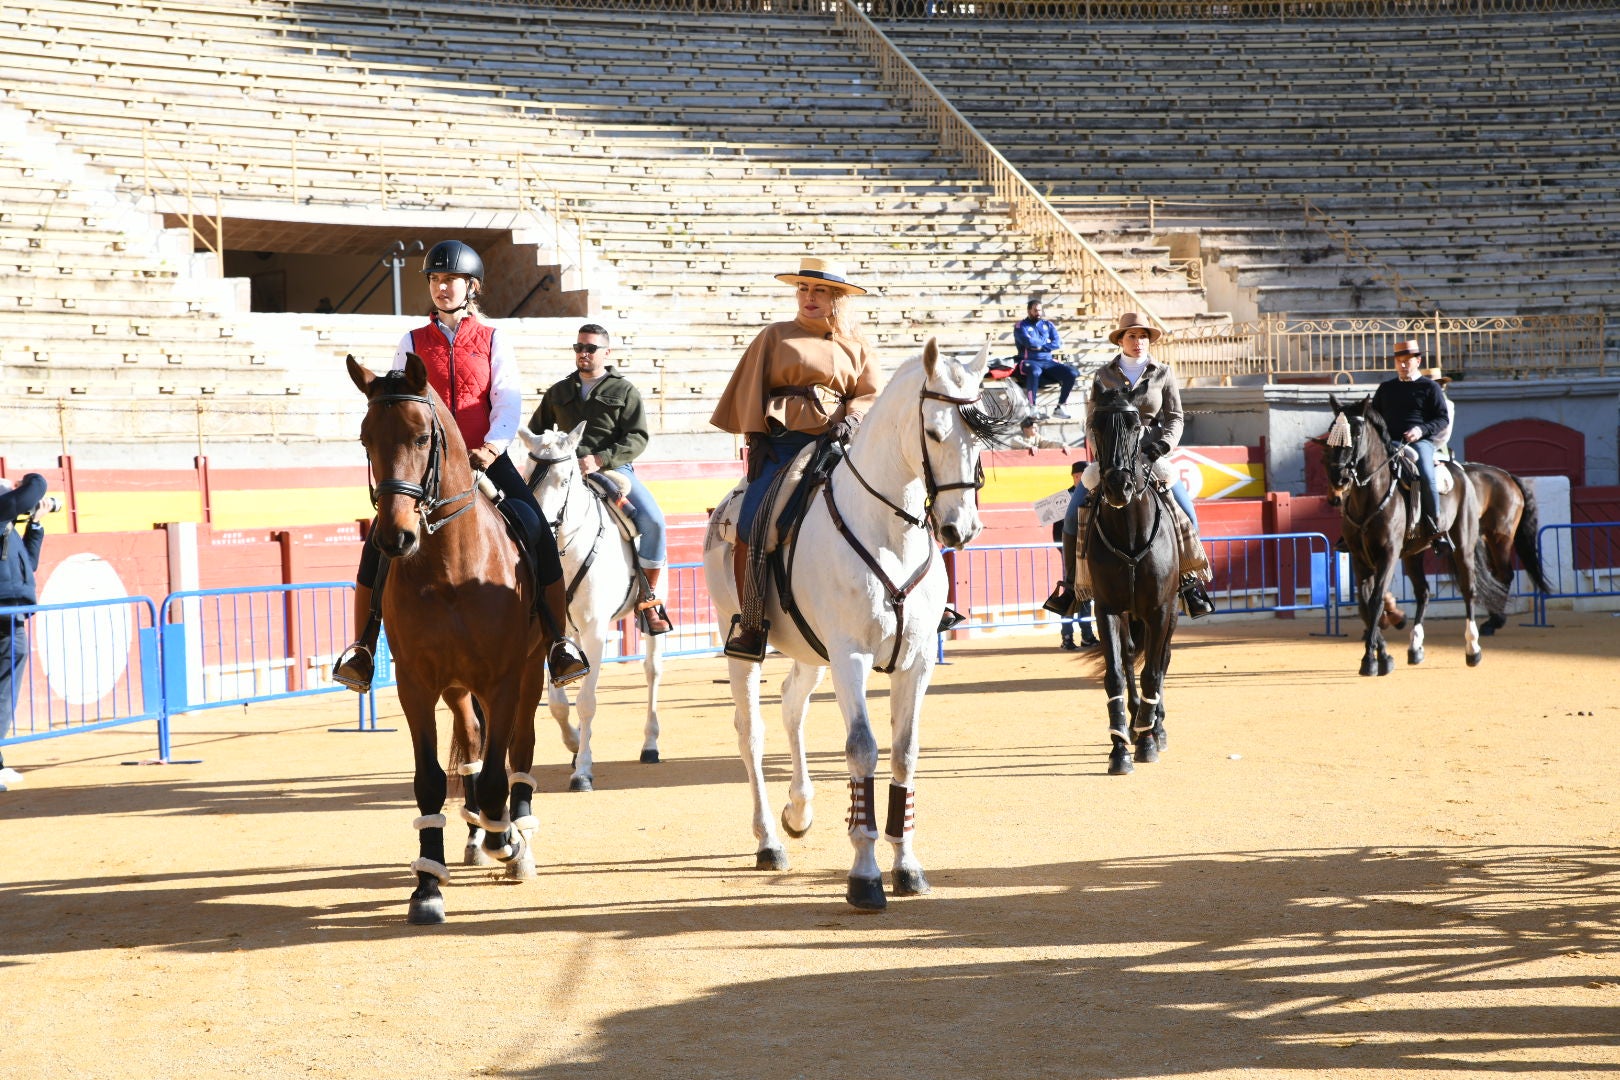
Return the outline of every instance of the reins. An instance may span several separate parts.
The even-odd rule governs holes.
[[[400,495],[414,500],[423,530],[430,536],[475,505],[472,497],[477,490],[477,477],[467,490],[448,497],[440,497],[441,477],[441,458],[447,439],[432,399],[422,395],[395,393],[381,393],[369,399],[368,409],[378,404],[415,403],[427,406],[431,428],[429,456],[421,481],[416,483],[394,478],[386,478],[373,484],[368,464],[368,491],[373,509],[379,509],[380,498],[386,495]],[[465,505],[437,521],[431,520],[431,515],[443,507],[467,499]]]
[[[1134,429],[1136,445],[1130,449],[1128,465],[1110,464],[1110,471],[1117,467],[1131,476],[1132,495],[1117,507],[1101,494],[1100,484],[1095,496],[1100,504],[1093,515],[1092,530],[1108,552],[1127,565],[1129,571],[1128,594],[1134,596],[1137,576],[1142,559],[1152,550],[1163,521],[1165,493],[1155,489],[1150,474],[1151,466],[1142,457],[1139,450],[1141,435],[1140,412],[1135,405],[1099,409],[1098,414],[1136,415],[1139,421]],[[1151,526],[1140,546],[1130,551],[1121,548],[1109,538],[1103,527],[1104,511],[1123,512],[1145,495],[1151,499],[1154,513]],[[1111,452],[1119,449],[1116,437],[1110,444]],[[1112,459],[1122,457],[1117,452],[1109,454]]]
[[[1386,458],[1383,464],[1367,470],[1364,476],[1362,467],[1365,458],[1369,455],[1373,440],[1367,436],[1368,421],[1364,416],[1356,425],[1357,432],[1352,444],[1360,444],[1350,463],[1350,479],[1353,487],[1358,490],[1367,488],[1383,472],[1390,472],[1389,482],[1381,498],[1365,515],[1359,518],[1351,512],[1348,498],[1343,502],[1342,511],[1345,521],[1359,532],[1364,531],[1368,523],[1378,516],[1390,502],[1398,487],[1393,475],[1394,455],[1386,453]]]

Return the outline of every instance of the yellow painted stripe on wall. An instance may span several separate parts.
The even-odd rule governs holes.
[[[152,492],[127,492],[93,491],[81,494],[78,505],[78,526],[80,532],[113,532],[150,530],[154,524],[166,522],[200,522],[202,518],[202,502],[200,493],[192,491]],[[66,520],[48,520],[48,527],[55,526],[66,531]],[[66,515],[50,515],[50,519],[63,519]]]
[[[670,479],[647,482],[647,487],[666,516],[678,514],[704,514],[718,503],[735,485],[736,479],[719,478]]]
[[[213,527],[228,529],[279,529],[307,525],[324,525],[371,518],[374,513],[365,488],[294,488],[284,489],[231,490],[213,492]]]

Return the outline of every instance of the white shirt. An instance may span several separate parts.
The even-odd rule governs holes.
[[[521,418],[522,394],[519,384],[515,358],[507,337],[497,331],[491,335],[490,378],[490,421],[486,444],[505,450],[515,437]],[[401,370],[405,367],[407,354],[412,348],[411,333],[407,332],[401,339],[394,358],[392,370]],[[455,337],[442,322],[435,318],[434,322],[452,343]]]

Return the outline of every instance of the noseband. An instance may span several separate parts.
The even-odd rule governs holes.
[[[400,393],[381,393],[369,400],[368,409],[380,404],[413,403],[426,406],[431,426],[429,457],[420,483],[416,483],[389,477],[372,485],[368,474],[368,489],[373,509],[379,509],[380,498],[386,495],[399,495],[413,500],[417,506],[417,514],[426,533],[430,536],[475,505],[470,499],[476,488],[476,483],[464,492],[441,499],[441,459],[446,440],[442,425],[433,401],[426,396]],[[430,516],[442,507],[463,500],[468,500],[465,505],[437,521],[430,521]]]
[[[534,464],[534,470],[527,480],[529,490],[534,493],[553,467],[564,462],[566,458],[561,457],[547,458],[538,456],[530,451],[527,458]],[[563,502],[556,519],[547,521],[555,536],[558,532],[562,521],[565,517],[573,489],[571,485],[565,491]]]
[[[1147,488],[1147,473],[1151,466],[1142,456],[1139,449],[1143,430],[1139,408],[1133,404],[1097,408],[1094,414],[1098,416],[1127,416],[1137,418],[1126,438],[1116,437],[1126,433],[1118,432],[1110,442],[1108,459],[1103,470],[1104,477],[1111,472],[1123,472],[1129,480],[1125,505],[1132,501]]]

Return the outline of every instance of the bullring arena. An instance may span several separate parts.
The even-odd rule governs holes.
[[[1606,0],[995,0],[457,0],[0,0],[0,489],[39,473],[47,490],[36,603],[0,604],[0,626],[26,626],[13,726],[0,732],[0,966],[6,1075],[57,1077],[381,1076],[1016,1077],[1609,1075],[1620,1068],[1620,862],[1612,813],[1620,647],[1619,106],[1612,89],[1620,16]],[[421,813],[394,661],[360,697],[334,684],[376,477],[356,439],[368,410],[344,358],[380,372],[430,308],[423,253],[453,239],[482,255],[484,313],[515,352],[524,416],[569,372],[582,323],[611,333],[614,368],[640,389],[652,438],[635,469],[669,522],[657,763],[647,763],[645,638],[628,618],[609,631],[585,791],[544,704],[537,719],[532,878],[465,863],[452,790],[443,925],[407,923]],[[852,907],[846,730],[829,681],[813,695],[806,732],[816,820],[780,870],[760,870],[722,645],[728,621],[701,568],[710,512],[744,474],[744,441],[708,422],[741,354],[763,327],[794,314],[784,272],[828,258],[867,290],[855,310],[885,378],[923,380],[894,462],[929,469],[928,416],[968,467],[941,504],[983,529],[939,562],[959,626],[917,632],[939,656],[921,712],[913,841],[932,891],[904,896],[881,842],[887,909]],[[1124,312],[1135,312],[1180,383],[1187,427],[1164,463],[1195,499],[1214,613],[1175,629],[1162,758],[1111,777],[1104,657],[1063,648],[1042,600],[1060,572],[1051,511],[1087,446],[1088,388]],[[1393,351],[1413,341],[1454,408],[1453,454],[1510,473],[1535,506],[1504,576],[1505,625],[1464,658],[1466,567],[1425,555],[1392,578],[1392,598],[1412,617],[1418,564],[1435,590],[1421,665],[1391,629],[1392,673],[1361,678],[1360,556],[1336,418],[1394,375]],[[1012,329],[1034,300],[1056,324],[1077,391],[1023,387]],[[766,814],[782,814],[792,767],[777,712],[788,660],[764,661]],[[867,690],[885,787],[889,708],[921,661]],[[1028,418],[997,446],[962,435],[988,408]],[[821,593],[838,558],[820,551],[805,573]],[[965,399],[936,381],[965,370]]]

